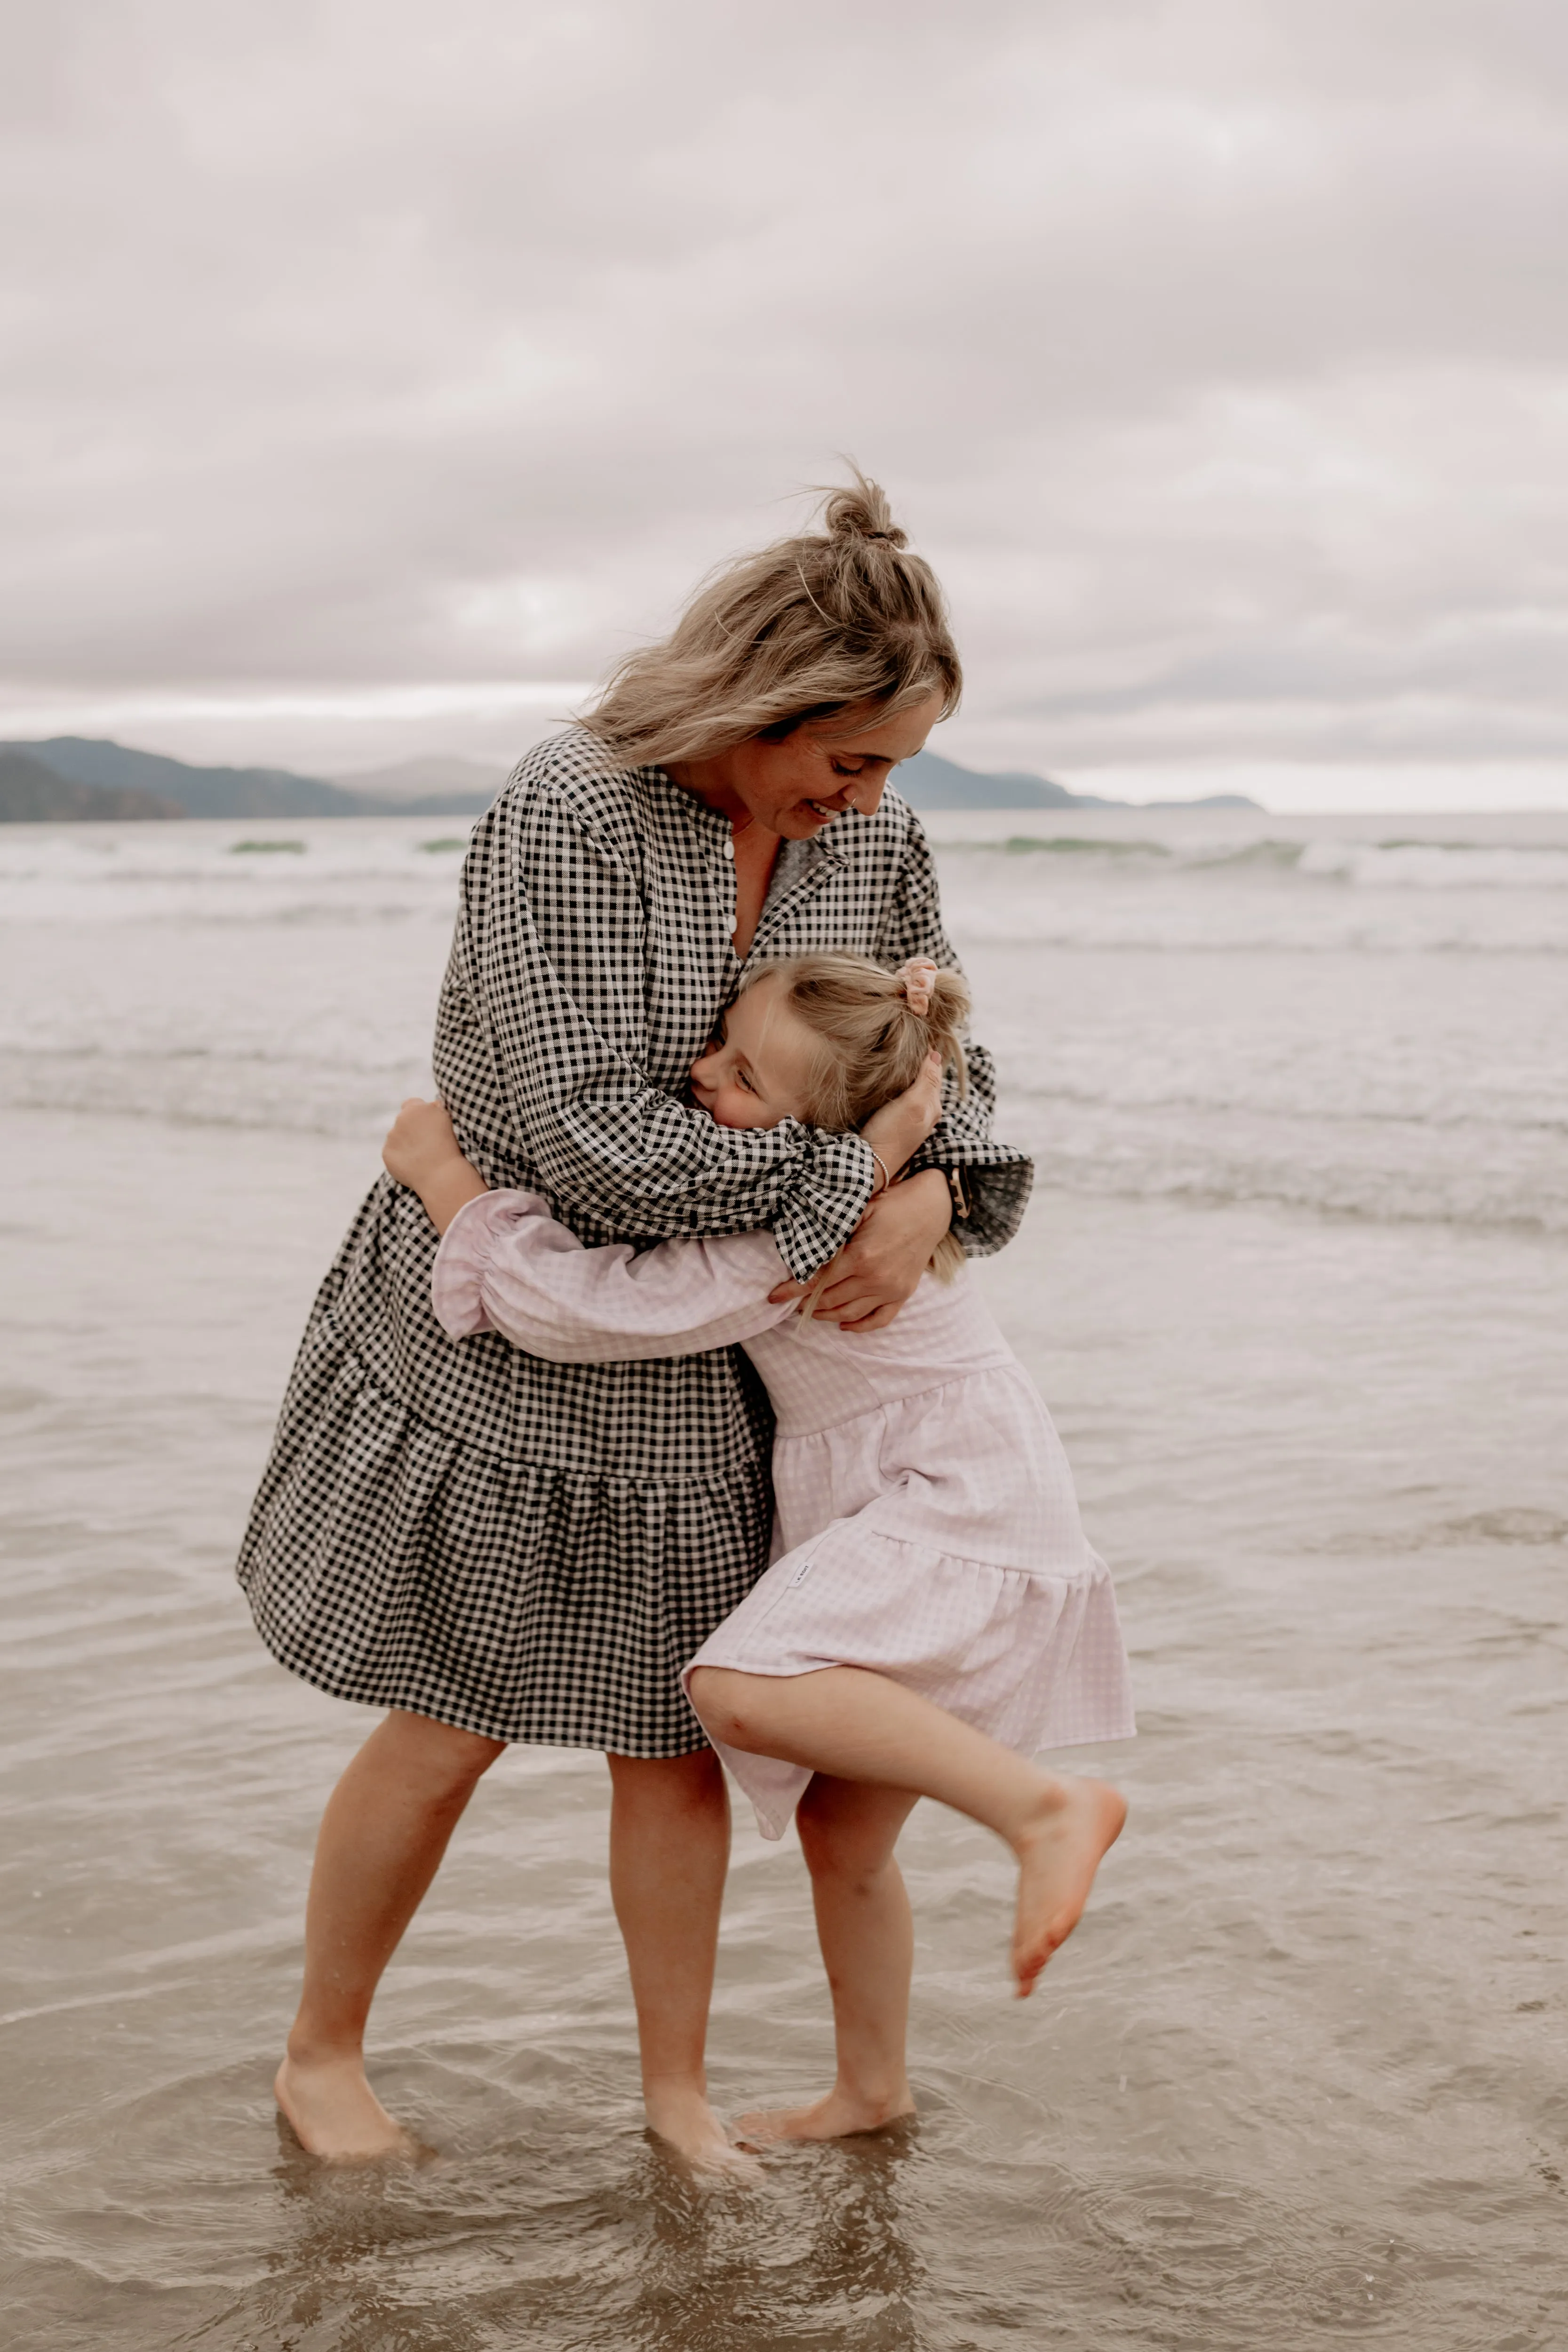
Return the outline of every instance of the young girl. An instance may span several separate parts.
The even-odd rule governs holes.
[[[384,1147],[388,1171],[417,1192],[443,1239],[432,1279],[436,1315],[453,1339],[493,1329],[532,1354],[561,1362],[668,1359],[740,1342],[765,1383],[775,1412],[773,1563],[685,1667],[684,1685],[704,1728],[754,1805],[763,1836],[779,1839],[814,1774],[889,1790],[893,1837],[918,1794],[933,1796],[997,1832],[1020,1865],[1011,1962],[1022,1997],[1081,1915],[1100,1860],[1123,1826],[1124,1801],[1100,1780],[1053,1777],[1028,1760],[1038,1748],[1129,1737],[1133,1729],[1128,1674],[1109,1571],[1085,1541],[1065,1454],[1037,1394],[964,1272],[962,1250],[950,1234],[912,1299],[890,1326],[857,1332],[816,1320],[784,1270],[770,1234],[584,1249],[532,1193],[489,1190],[459,1151],[440,1104],[406,1103]],[[772,1127],[789,1118],[837,1132],[858,1128],[878,1160],[879,1188],[891,1181],[937,1119],[943,1065],[962,1070],[967,992],[960,976],[918,961],[894,976],[856,955],[810,954],[761,969],[690,1072],[693,1100],[722,1126]],[[902,2077],[901,1921],[868,1905],[855,1959],[830,1957],[842,2089],[858,2082]],[[866,2102],[840,2096],[776,2126],[813,2136],[865,2126]]]

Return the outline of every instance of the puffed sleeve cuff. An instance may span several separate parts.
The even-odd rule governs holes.
[[[779,1253],[795,1281],[807,1281],[833,1257],[852,1234],[870,1198],[876,1177],[876,1164],[870,1150],[859,1136],[816,1130],[815,1148],[807,1154],[803,1169],[784,1197],[773,1219],[773,1236]]]
[[[549,1205],[539,1194],[513,1190],[491,1190],[464,1204],[447,1228],[434,1263],[431,1280],[432,1305],[437,1318],[449,1338],[457,1339],[494,1329],[481,1290],[498,1234],[515,1223],[520,1209],[550,1216]]]
[[[969,1209],[968,1217],[954,1216],[952,1230],[968,1255],[988,1255],[1003,1248],[1017,1233],[1033,1188],[1034,1166],[1031,1158],[1011,1146],[952,1134],[944,1121],[908,1163],[907,1174],[931,1168],[959,1173]]]

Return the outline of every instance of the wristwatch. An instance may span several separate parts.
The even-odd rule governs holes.
[[[967,1221],[972,1212],[962,1170],[949,1167],[945,1171],[952,1202],[952,1213],[953,1221]]]

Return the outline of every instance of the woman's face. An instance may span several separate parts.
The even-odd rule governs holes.
[[[852,807],[868,815],[877,809],[891,768],[919,752],[941,713],[943,698],[935,693],[892,718],[879,717],[875,709],[803,726],[779,742],[753,740],[708,760],[676,764],[670,772],[674,779],[732,818],[749,817],[786,840],[814,838]]]
[[[729,1128],[773,1128],[787,1117],[803,1117],[816,1051],[815,1034],[780,1000],[776,983],[764,977],[742,994],[721,1018],[718,1035],[690,1068],[692,1097],[720,1125]]]

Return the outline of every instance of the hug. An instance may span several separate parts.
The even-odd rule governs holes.
[[[893,1845],[919,1793],[957,1805],[1009,1842],[1021,1868],[1014,1969],[1023,1992],[1077,1917],[1125,1808],[1100,1782],[1057,1780],[1027,1761],[1038,1746],[1125,1736],[1133,1727],[1110,1578],[1084,1540],[1056,1433],[961,1266],[1012,1238],[1030,1189],[1027,1160],[992,1137],[993,1065],[957,1024],[967,1007],[922,831],[888,780],[956,703],[963,679],[939,588],[867,481],[828,499],[822,526],[727,567],[691,602],[671,637],[627,658],[583,723],[530,752],[475,833],[435,1030],[436,1106],[409,1106],[311,1311],[238,1566],[261,1634],[281,1663],[333,1696],[389,1711],[338,1782],[322,1821],[308,1905],[304,1988],[276,2091],[304,2147],[340,2161],[408,2147],[365,2078],[363,2041],[374,1991],[480,1776],[511,1741],[599,1748],[611,1772],[610,1881],[636,2006],[648,2126],[694,2164],[747,2162],[707,2100],[703,2049],[731,1832],[721,1747],[771,1834],[797,1820],[834,1998],[839,2081],[814,2108],[744,2120],[750,2141],[869,2129],[911,2110],[903,2052],[911,1937]],[[796,1427],[803,1384],[837,1400],[814,1433]],[[816,1613],[784,1643],[782,1591]],[[827,1440],[811,1476],[796,1477],[802,1435]],[[928,1649],[888,1638],[895,1623],[930,1625]],[[986,1462],[999,1409],[1012,1441]]]

